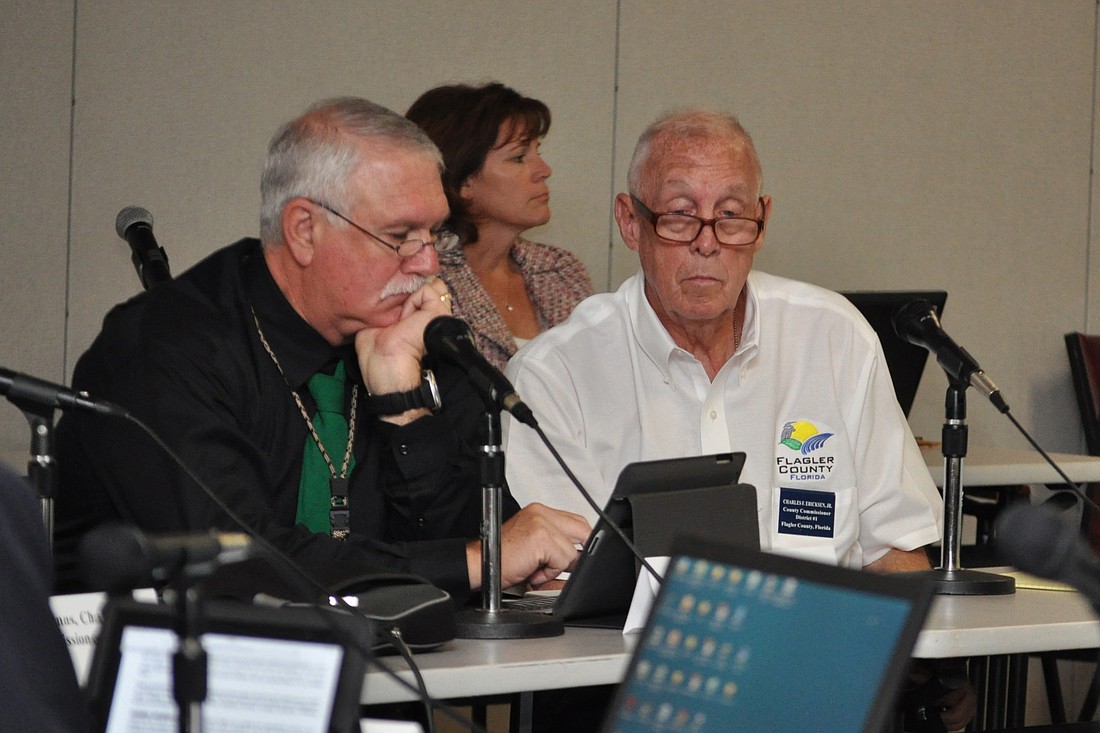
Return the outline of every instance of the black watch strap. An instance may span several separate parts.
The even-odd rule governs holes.
[[[439,410],[442,406],[439,390],[433,372],[426,368],[422,373],[422,383],[416,388],[408,391],[374,395],[369,395],[364,398],[363,404],[366,411],[372,414],[387,416],[400,414],[413,409],[426,408],[435,411]]]

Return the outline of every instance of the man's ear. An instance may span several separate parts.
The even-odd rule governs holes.
[[[767,226],[772,212],[772,198],[768,195],[764,195],[760,197],[763,208],[763,212],[762,216],[764,223],[759,236],[753,247],[754,253],[760,251],[764,245]]]
[[[298,197],[289,200],[284,206],[281,217],[281,223],[284,241],[288,250],[299,266],[305,267],[309,265],[313,259],[318,220],[321,215],[316,206],[304,198]]]
[[[624,193],[618,193],[614,202],[614,215],[622,238],[627,247],[632,250],[637,251],[640,234],[641,221],[634,209],[629,195]]]

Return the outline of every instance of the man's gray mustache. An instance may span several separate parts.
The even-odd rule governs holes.
[[[418,290],[434,278],[426,276],[411,276],[413,277],[398,279],[391,279],[384,287],[380,295],[380,301],[394,296],[410,294]]]

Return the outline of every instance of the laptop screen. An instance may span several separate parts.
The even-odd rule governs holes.
[[[207,655],[206,678],[208,687],[202,710],[204,723],[212,730],[274,730],[303,733],[325,733],[350,726],[356,721],[365,660],[345,641],[369,642],[368,622],[360,617],[343,617],[330,610],[309,610],[301,608],[267,608],[214,602],[207,605],[201,642]],[[108,603],[96,651],[89,690],[95,730],[111,733],[136,730],[173,732],[180,730],[178,705],[174,698],[173,657],[179,644],[170,608],[125,600]],[[317,615],[321,613],[333,615],[329,622]],[[335,623],[344,633],[334,631]]]
[[[928,356],[927,350],[903,340],[897,336],[892,323],[893,314],[903,305],[918,299],[928,300],[936,309],[937,315],[942,316],[947,294],[944,290],[933,291],[854,291],[841,293],[853,303],[876,332],[880,340],[898,401],[907,417],[910,413]]]
[[[739,548],[680,541],[604,730],[610,733],[680,730],[702,733],[733,730],[802,733],[809,730],[878,731],[889,716],[932,594],[928,586],[918,581],[858,572]]]

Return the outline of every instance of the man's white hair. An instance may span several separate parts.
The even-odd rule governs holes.
[[[762,184],[762,169],[751,137],[735,116],[723,112],[699,108],[691,108],[668,112],[650,124],[639,137],[629,166],[627,184],[630,193],[644,200],[649,191],[642,188],[650,182],[643,180],[650,162],[659,151],[655,146],[656,142],[663,140],[666,136],[678,140],[696,141],[703,143],[710,141],[725,141],[744,145],[747,149],[756,179]]]
[[[287,202],[294,197],[308,197],[346,213],[356,202],[348,184],[349,178],[363,161],[360,143],[364,140],[378,140],[398,148],[422,151],[433,158],[442,172],[443,161],[439,150],[419,126],[385,107],[358,97],[341,97],[316,102],[305,113],[283,125],[270,141],[261,179],[261,201],[260,234],[265,247],[282,243],[281,216]]]

